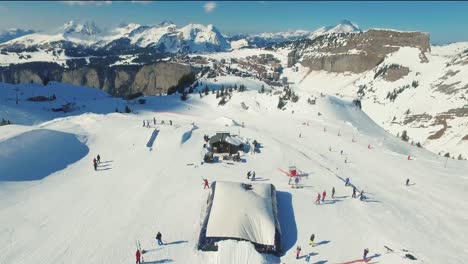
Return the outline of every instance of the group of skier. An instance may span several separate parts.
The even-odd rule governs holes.
[[[96,172],[98,165],[99,163],[100,165],[100,156],[98,153],[97,157],[93,158],[93,163],[94,169]]]
[[[297,259],[301,258],[300,254],[302,250],[301,246],[299,244],[296,248],[296,259]],[[315,234],[313,234],[310,236],[309,245],[313,247],[315,246],[315,241],[314,243],[315,238]],[[367,248],[365,248],[363,252],[363,260],[366,260],[367,258],[368,252],[369,254],[369,249]],[[311,254],[309,254],[305,256],[305,259],[306,263],[309,263],[310,261]],[[317,244],[318,245],[321,243]]]
[[[145,252],[145,250],[141,250],[139,243],[138,241],[137,244],[137,249],[135,254],[136,260],[136,264],[140,264],[144,262],[142,256]],[[164,244],[162,241],[162,235],[159,231],[156,236],[156,240],[159,246],[165,245]]]

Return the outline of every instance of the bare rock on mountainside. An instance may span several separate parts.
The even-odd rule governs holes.
[[[0,81],[10,83],[27,83],[31,82],[38,83],[42,83],[47,77],[50,81],[54,81],[86,86],[102,89],[114,96],[123,96],[138,92],[142,92],[147,95],[156,95],[162,93],[166,93],[170,87],[176,86],[182,77],[193,72],[192,66],[175,63],[161,62],[142,66],[137,65],[113,67],[100,67],[86,66],[74,69],[61,68],[57,65],[53,66],[42,67],[42,64],[25,64],[17,68],[6,68],[0,69]]]

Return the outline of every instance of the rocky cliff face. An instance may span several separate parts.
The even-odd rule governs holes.
[[[0,69],[0,81],[8,83],[19,83],[32,82],[41,83],[47,80],[86,86],[102,89],[114,96],[122,96],[138,92],[142,92],[147,95],[156,95],[162,93],[166,93],[169,88],[177,85],[180,79],[184,76],[189,74],[193,74],[192,66],[175,63],[162,62],[141,66],[134,65],[110,67],[86,66],[74,69],[66,69],[54,64],[36,63],[23,64],[20,66],[13,66]]]
[[[418,48],[423,57],[425,53],[430,51],[429,35],[424,33],[416,32],[402,32],[387,30],[370,30],[358,33],[332,34],[323,35],[311,40],[299,41],[291,44],[292,48],[296,50],[296,56],[303,66],[309,67],[312,70],[322,70],[340,73],[344,72],[361,73],[370,70],[383,61],[386,55],[396,51],[401,47],[411,47]]]

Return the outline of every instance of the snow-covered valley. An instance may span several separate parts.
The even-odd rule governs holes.
[[[307,103],[307,86],[296,88],[302,99],[295,103],[288,103],[285,110],[279,110],[277,97],[271,93],[260,93],[256,90],[234,92],[226,105],[218,106],[219,98],[211,93],[202,97],[192,93],[187,101],[181,101],[178,95],[145,97],[145,104],[110,97],[100,90],[55,83],[44,86],[32,84],[1,85],[0,118],[7,114],[15,123],[0,128],[0,263],[133,263],[135,258],[135,240],[140,242],[145,263],[301,263],[308,254],[312,263],[356,263],[362,260],[362,249],[369,248],[369,263],[463,263],[468,256],[465,248],[468,218],[466,198],[468,162],[447,159],[407,143],[388,133],[346,98],[318,95],[314,105]],[[203,252],[196,249],[209,189],[203,189],[202,177],[212,181],[248,182],[245,174],[253,169],[257,175],[257,182],[274,184],[278,192],[278,206],[284,251],[281,257],[259,255],[246,243],[223,244],[218,252]],[[262,146],[259,153],[241,153],[242,162],[221,161],[216,163],[203,163],[203,135],[211,136],[220,131],[227,131],[245,141],[257,140]],[[278,169],[287,170],[289,166],[295,166],[309,176],[301,177],[300,188],[290,188],[287,177]],[[74,112],[57,114],[49,109],[70,101],[77,103]],[[351,198],[352,190],[343,183],[347,177],[359,191],[364,190],[367,199]],[[55,95],[58,100],[50,102],[31,102],[24,100],[33,95]],[[321,205],[315,205],[316,195],[325,191],[329,194]],[[159,230],[166,245],[158,246],[154,237]],[[129,114],[115,113],[115,109],[122,111],[127,104],[134,112]],[[99,153],[101,162],[95,172],[92,161]],[[316,247],[308,246],[311,233],[316,235]],[[302,246],[301,259],[296,260],[295,248]],[[337,190],[334,199],[330,197],[332,186]],[[415,256],[417,260],[403,258],[407,253]],[[142,126],[143,120],[149,122],[150,128]],[[18,91],[19,105],[14,101]],[[409,186],[404,185],[407,178],[411,180]]]

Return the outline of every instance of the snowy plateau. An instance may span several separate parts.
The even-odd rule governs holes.
[[[390,30],[363,30],[349,21],[312,31],[299,31],[226,37],[212,25],[189,25],[179,28],[169,21],[152,26],[128,24],[106,33],[91,23],[78,23],[73,20],[54,32],[22,32],[0,44],[0,65],[9,68],[0,74],[0,212],[0,264],[99,263],[134,263],[136,249],[141,248],[143,263],[288,263],[343,264],[366,263],[392,264],[431,263],[458,264],[468,262],[468,205],[466,201],[468,188],[468,50],[468,42],[439,46],[427,46],[401,41],[407,33]],[[88,87],[79,82],[61,82],[15,68],[27,67],[28,63],[47,62],[63,66],[73,59],[66,49],[82,49],[88,59],[123,43],[127,46],[109,68],[134,63],[141,51],[129,53],[127,48],[157,49],[164,54],[162,61],[192,66],[195,79],[177,91],[121,98],[101,87]],[[259,201],[265,193],[250,190],[249,196],[231,198],[228,209],[215,205],[258,227],[246,226],[242,237],[257,236],[246,230],[276,229],[274,223],[263,224],[246,209],[277,213],[282,249],[279,255],[259,253],[251,242],[233,239],[217,242],[218,251],[199,251],[199,240],[210,203],[211,188],[204,188],[204,178],[210,182],[236,182],[250,186],[273,184],[276,190],[273,209]],[[241,149],[233,155],[210,153],[206,138],[222,132],[230,134],[226,142]],[[390,40],[368,49],[353,44],[367,41],[369,36],[382,36]],[[155,236],[160,231],[164,245],[158,245]],[[249,171],[255,171],[255,180],[246,178]],[[93,160],[98,154],[101,160],[94,169]],[[364,248],[370,249],[367,258],[363,259]],[[318,204],[316,195],[327,195]],[[311,234],[315,235],[314,245],[309,244]],[[291,177],[291,170],[297,170],[298,176]],[[230,229],[217,226],[220,233]],[[354,187],[358,197],[352,198]],[[302,249],[296,258],[298,245]]]

